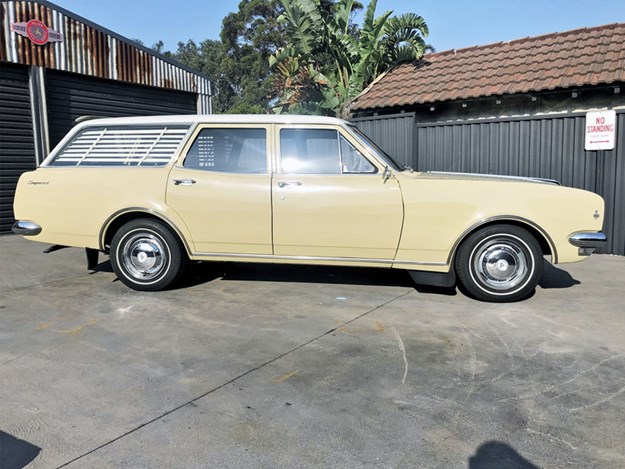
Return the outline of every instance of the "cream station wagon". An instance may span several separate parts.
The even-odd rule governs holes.
[[[545,180],[483,175],[415,172],[396,163],[350,123],[332,118],[295,116],[197,116],[188,115],[87,120],[74,127],[36,170],[20,176],[14,207],[17,221],[12,230],[33,240],[57,245],[87,248],[87,253],[107,252],[118,279],[135,290],[161,290],[173,284],[190,260],[317,264],[408,269],[416,282],[451,287],[457,282],[476,299],[499,302],[520,300],[530,295],[541,278],[545,255],[554,263],[578,262],[607,241],[602,231],[604,203],[600,196]]]

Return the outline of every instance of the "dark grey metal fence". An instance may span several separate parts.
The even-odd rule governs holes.
[[[370,118],[361,118],[353,119],[352,122],[384,150],[402,164],[414,167],[415,113],[402,113],[400,114],[388,115]]]
[[[625,255],[625,111],[617,114],[617,146],[613,151],[584,151],[585,114],[561,116],[536,116],[493,120],[416,124],[410,134],[406,130],[405,120],[393,133],[385,134],[386,129],[393,124],[395,116],[382,116],[355,120],[356,124],[385,150],[394,155],[392,144],[394,140],[402,140],[404,148],[413,148],[412,158],[406,161],[419,171],[452,171],[540,177],[556,179],[566,186],[581,188],[600,194],[606,201],[606,214],[604,230],[608,236],[609,244],[602,252]]]

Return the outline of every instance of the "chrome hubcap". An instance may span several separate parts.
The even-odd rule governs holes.
[[[473,267],[481,282],[491,288],[497,290],[507,290],[515,287],[525,280],[529,268],[526,254],[519,243],[512,239],[493,238],[478,246],[473,256]]]
[[[150,280],[158,276],[163,270],[167,263],[167,254],[162,241],[155,236],[146,234],[137,234],[129,239],[125,244],[122,255],[122,260],[126,270],[132,277],[141,280]]]

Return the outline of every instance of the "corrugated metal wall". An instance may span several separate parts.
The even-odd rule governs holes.
[[[25,171],[32,170],[36,166],[32,119],[30,111],[30,98],[27,66],[23,66],[3,64],[0,68],[0,233],[9,232],[14,221],[13,214],[13,206],[14,192],[20,175]]]
[[[606,216],[604,229],[610,241],[604,252],[625,255],[625,112],[619,112],[617,119],[617,146],[614,150],[588,152],[584,150],[585,115],[549,116],[538,116],[482,121],[449,122],[425,124],[412,124],[412,131],[407,131],[403,121],[401,127],[390,133],[385,133],[388,126],[393,124],[396,116],[380,116],[355,120],[356,124],[386,151],[393,154],[393,139],[404,141],[404,146],[415,148],[409,163],[418,171],[452,171],[540,177],[556,179],[566,186],[581,188],[600,194],[606,200]]]
[[[371,118],[359,118],[351,120],[354,124],[375,142],[385,151],[399,162],[405,165],[414,167],[414,131],[415,113],[401,113],[403,114],[388,115]]]
[[[50,148],[55,146],[75,124],[75,119],[84,115],[110,117],[170,114],[183,114],[196,113],[196,95],[188,92],[162,89],[88,77],[57,71],[48,71],[47,76],[47,96]]]

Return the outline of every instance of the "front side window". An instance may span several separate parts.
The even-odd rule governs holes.
[[[378,172],[377,171],[376,167],[371,164],[355,147],[342,136],[340,138],[340,144],[342,167],[342,172],[344,173],[369,174]]]
[[[186,156],[184,163],[184,168],[199,169],[210,171],[251,174],[263,174],[267,172],[266,146],[266,130],[262,128],[204,128],[200,132]]]
[[[280,141],[282,173],[289,174],[358,174],[375,173],[377,170],[360,152],[335,130],[325,129],[282,129],[280,133]]]
[[[338,134],[337,130],[313,129],[282,129],[280,135],[280,141],[282,172],[288,174],[340,174],[340,159],[338,139]]]

